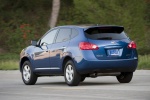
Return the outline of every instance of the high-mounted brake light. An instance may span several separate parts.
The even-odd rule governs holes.
[[[96,45],[88,42],[80,42],[79,44],[79,48],[82,50],[98,50],[100,48]]]
[[[136,43],[133,41],[132,41],[128,44],[128,48],[135,49],[136,49]]]

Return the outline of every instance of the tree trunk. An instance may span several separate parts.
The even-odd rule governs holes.
[[[53,0],[52,6],[52,10],[49,24],[50,28],[56,27],[54,26],[56,25],[59,13],[60,5],[60,0]]]

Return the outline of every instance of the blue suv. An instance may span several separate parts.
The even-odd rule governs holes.
[[[120,26],[108,25],[100,25],[102,26],[96,25],[98,26],[59,26],[54,28],[50,30],[38,41],[31,41],[31,45],[22,50],[20,56],[20,70],[22,74],[22,78],[23,82],[27,85],[32,85],[36,83],[38,77],[43,76],[64,76],[66,83],[70,86],[75,86],[79,85],[79,83],[84,81],[86,77],[108,76],[116,76],[117,80],[121,83],[128,83],[131,81],[133,74],[137,67],[138,61],[138,55],[136,49],[136,43],[133,41],[131,41],[124,31],[124,27]]]

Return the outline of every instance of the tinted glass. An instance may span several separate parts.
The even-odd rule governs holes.
[[[55,30],[53,30],[47,33],[42,39],[40,43],[40,46],[42,43],[51,44],[52,44],[54,40],[56,33],[57,33],[57,29]]]
[[[72,29],[71,39],[72,38],[73,38],[78,35],[78,31],[76,29]]]
[[[56,44],[58,42],[64,42],[69,40],[71,35],[71,29],[67,28],[63,28],[65,29],[60,29],[56,40]]]
[[[125,29],[121,27],[99,27],[101,28],[97,27],[95,28],[91,28],[86,30],[85,33],[86,37],[91,39],[98,40],[118,40],[127,38],[127,37],[123,30]]]

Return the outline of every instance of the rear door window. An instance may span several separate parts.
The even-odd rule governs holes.
[[[70,40],[71,33],[71,29],[69,28],[61,28],[58,33],[58,35],[56,39],[56,43],[60,42],[64,42]]]
[[[78,35],[78,31],[76,29],[72,29],[71,39],[72,38],[73,38],[77,36]]]
[[[99,40],[119,40],[127,38],[127,37],[124,31],[123,32],[124,28],[122,27],[93,27],[95,28],[90,28],[86,30],[85,31],[85,36],[90,39]]]

